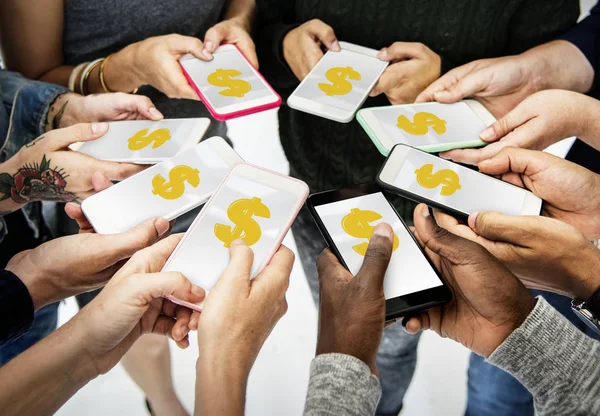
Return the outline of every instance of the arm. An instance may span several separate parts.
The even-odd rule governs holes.
[[[535,400],[536,414],[543,415],[567,414],[576,415],[599,414],[600,407],[600,343],[588,337],[571,324],[568,320],[555,310],[542,298],[538,298],[536,306],[520,327],[513,332],[493,353],[488,359],[490,363],[508,372],[523,384],[532,394]]]
[[[255,0],[229,0],[226,11],[224,15],[224,20],[235,19],[239,21],[250,34],[254,21],[254,17],[256,6]]]

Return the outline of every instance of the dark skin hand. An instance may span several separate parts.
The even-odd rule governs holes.
[[[392,254],[393,240],[393,231],[389,225],[383,223],[376,226],[360,270],[355,277],[342,265],[328,248],[320,255],[317,264],[320,285],[319,324],[317,354],[338,353],[354,356],[368,365],[374,375],[378,375],[376,364],[376,357],[383,333],[385,317],[385,298],[383,288],[383,281]]]

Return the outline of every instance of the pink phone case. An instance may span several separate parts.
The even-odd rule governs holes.
[[[231,45],[235,47],[242,57],[256,72],[260,78],[277,98],[277,101],[272,103],[246,109],[230,113],[222,114],[218,113],[212,106],[208,100],[197,86],[194,80],[180,63],[180,65],[186,78],[191,86],[208,109],[213,118],[220,121],[225,121],[236,118],[264,111],[277,108],[281,105],[282,101],[280,96],[266,80],[263,76],[246,58],[236,45]]]
[[[241,164],[245,164],[264,171],[302,183],[306,186],[305,192],[294,212],[290,217],[290,219],[284,228],[284,232],[281,233],[281,237],[277,240],[272,249],[268,254],[262,268],[257,271],[257,275],[262,272],[269,263],[280,247],[284,239],[309,195],[309,188],[303,181],[259,166],[243,162],[232,167],[215,192],[204,206],[200,213],[189,227],[188,231],[193,229],[200,220],[204,209],[212,203],[212,201],[222,188],[229,177],[233,169]],[[202,304],[195,304],[181,300],[173,296],[165,297],[174,303],[202,312]],[[170,263],[170,259],[175,256],[186,239],[184,236],[175,249],[163,267],[163,270]]]

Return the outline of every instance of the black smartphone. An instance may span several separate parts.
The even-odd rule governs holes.
[[[392,150],[379,173],[376,180],[378,185],[392,193],[446,211],[463,218],[476,211],[494,211],[509,215],[540,215],[542,200],[530,191],[430,154],[399,143]]]
[[[375,226],[380,222],[385,222],[391,225],[395,233],[393,254],[384,281],[384,292],[386,299],[386,320],[412,315],[447,302],[451,299],[451,293],[435,268],[426,256],[405,223],[385,195],[383,190],[375,184],[365,184],[343,189],[319,193],[309,196],[307,205],[313,218],[332,251],[343,265],[353,274],[357,273],[362,265],[367,247]]]

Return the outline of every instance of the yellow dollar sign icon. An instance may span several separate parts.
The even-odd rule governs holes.
[[[415,171],[417,181],[423,188],[433,189],[443,184],[440,193],[443,196],[449,196],[453,194],[458,190],[461,189],[460,179],[457,173],[449,169],[443,169],[433,174],[433,164],[426,164]]]
[[[336,67],[329,69],[326,73],[326,77],[332,84],[319,83],[318,85],[321,90],[326,93],[327,96],[342,95],[346,95],[352,91],[353,85],[346,79],[355,80],[362,80],[360,73],[355,70],[352,67],[348,66],[346,67]]]
[[[375,227],[369,223],[382,219],[382,215],[374,211],[368,210],[363,210],[356,208],[352,208],[349,213],[342,220],[341,224],[344,231],[348,234],[353,237],[370,240],[371,237],[375,228]],[[365,256],[368,246],[368,242],[363,242],[352,247],[355,252],[361,256]],[[396,234],[394,232],[393,251],[395,251],[399,245],[399,240]]]
[[[224,96],[241,98],[253,89],[250,83],[244,80],[238,79],[231,79],[242,75],[242,72],[232,69],[217,69],[214,73],[210,74],[207,79],[211,85],[219,87],[228,87],[228,89],[220,91],[219,94]]]
[[[214,233],[217,238],[224,243],[224,247],[228,248],[234,240],[241,239],[245,241],[248,246],[251,246],[259,241],[262,234],[261,227],[253,218],[255,216],[262,218],[270,218],[271,214],[269,208],[256,196],[251,199],[244,198],[234,201],[228,208],[227,213],[228,217],[235,225],[234,227],[222,224],[215,224]]]
[[[153,143],[152,148],[155,149],[161,146],[166,142],[171,139],[171,134],[169,128],[164,128],[158,129],[154,131],[148,135],[149,128],[145,128],[137,132],[135,135],[128,139],[128,146],[130,150],[140,150],[144,148]]]
[[[439,135],[446,133],[446,121],[429,112],[420,112],[415,114],[413,123],[404,115],[399,116],[398,119],[397,127],[412,135],[416,135],[421,136],[427,134],[430,126]]]
[[[155,175],[152,181],[153,188],[152,193],[168,200],[175,200],[182,196],[185,190],[185,183],[186,181],[194,188],[200,184],[200,174],[199,170],[186,165],[178,165],[170,170],[169,175],[169,182],[160,174]]]

